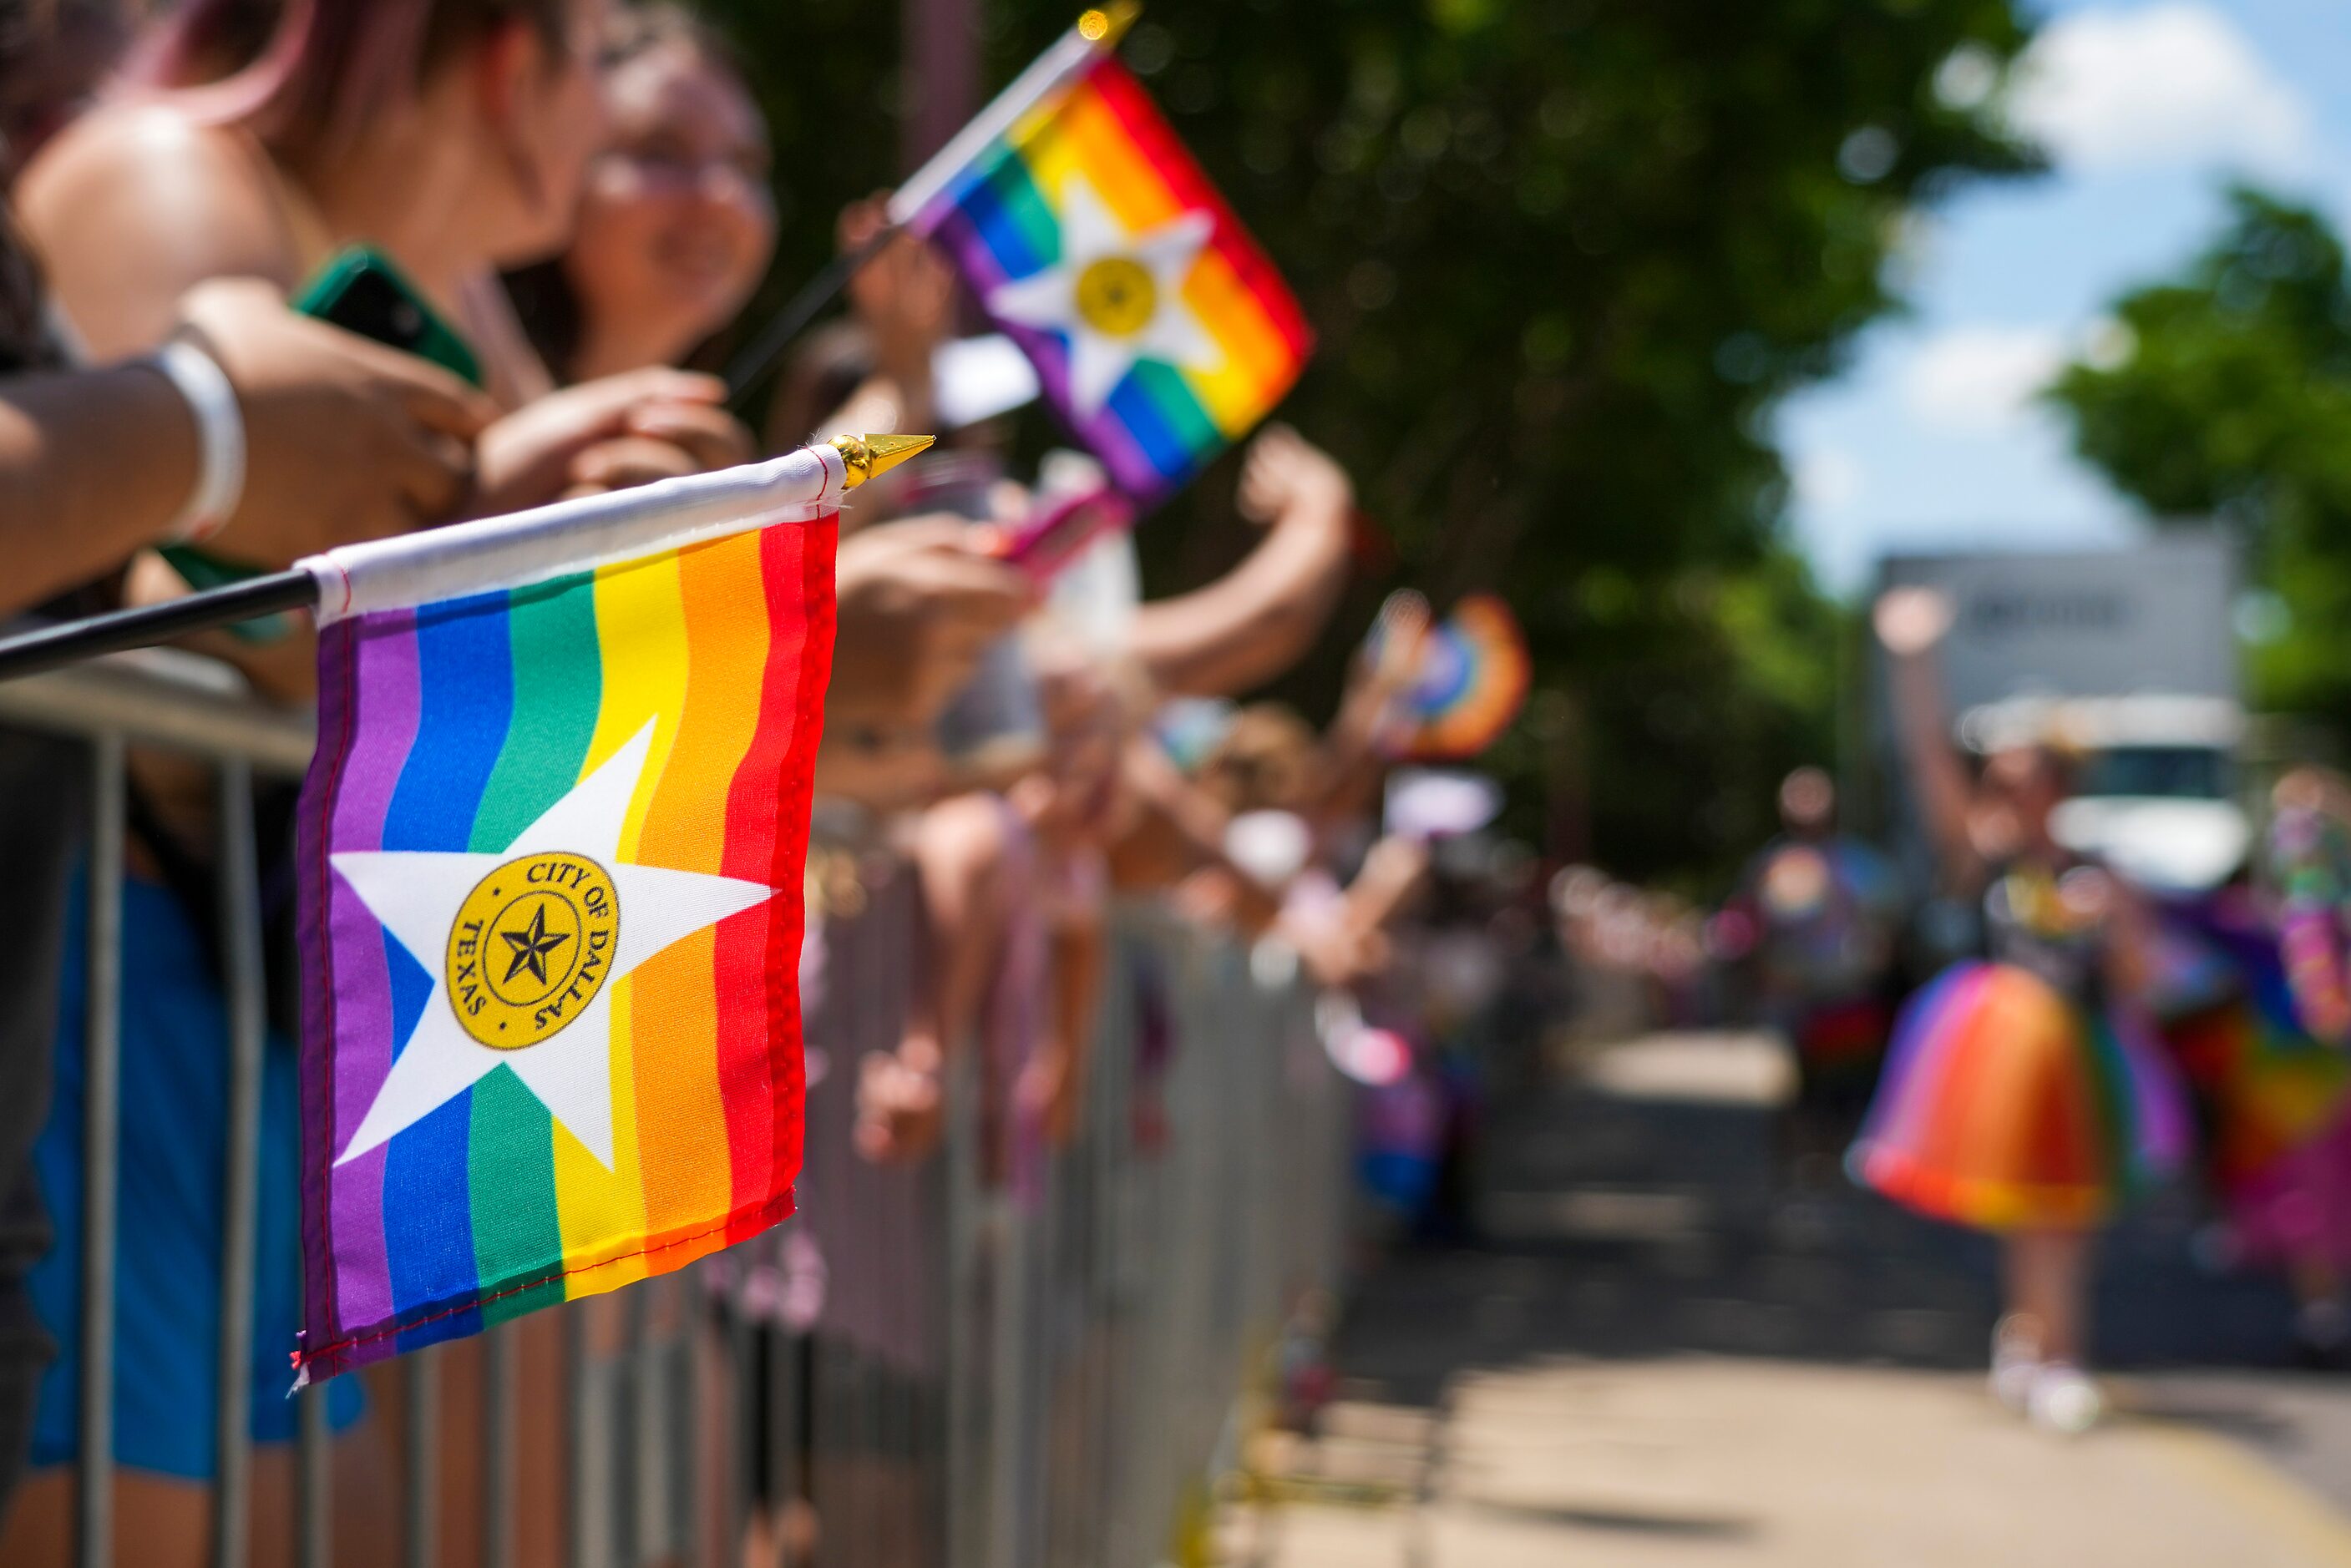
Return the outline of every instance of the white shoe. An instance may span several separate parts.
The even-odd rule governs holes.
[[[2042,1370],[2036,1338],[2012,1317],[2001,1319],[1992,1338],[1990,1389],[1996,1401],[2014,1414],[2026,1415],[2034,1384]]]
[[[2082,1435],[2098,1424],[2105,1413],[2105,1399],[2095,1382],[2080,1368],[2064,1361],[2043,1364],[2032,1382],[2026,1412],[2032,1424],[2042,1429],[2070,1437]]]

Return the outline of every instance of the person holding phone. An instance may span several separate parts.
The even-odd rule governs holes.
[[[54,325],[46,283],[11,218],[0,212],[0,607],[12,614],[50,601],[68,610],[106,604],[123,562],[142,546],[200,536],[246,558],[278,566],[341,539],[394,534],[449,516],[474,483],[474,439],[497,413],[491,400],[436,367],[292,313],[266,282],[209,281],[169,303],[161,353],[85,369]],[[12,1504],[43,1364],[53,1349],[26,1297],[26,1276],[53,1234],[26,1158],[49,1100],[67,882],[80,848],[87,791],[84,748],[65,740],[3,730],[0,736],[0,1562],[38,1563],[63,1552],[62,1512]],[[0,182],[11,179],[86,97],[126,21],[110,0],[73,0],[29,9],[0,2]],[[129,1485],[122,1502],[146,1532],[125,1532],[126,1560],[167,1561],[142,1549],[162,1540],[193,1552],[202,1533],[183,1507]],[[256,1408],[283,1414],[275,1386]],[[177,1317],[186,1303],[177,1295],[162,1304]]]
[[[488,399],[437,368],[290,312],[264,285],[225,279],[199,286],[184,301],[171,362],[147,356],[93,369],[54,369],[0,380],[0,613],[20,611],[116,569],[138,549],[197,534],[244,557],[279,566],[345,540],[402,533],[451,514],[472,482],[471,441],[496,414]],[[202,355],[218,375],[217,391],[198,404],[183,386],[191,355]],[[233,445],[241,474],[234,483],[206,472],[208,441]],[[123,463],[122,452],[138,451],[141,462]]]
[[[2001,1242],[2003,1313],[1992,1343],[1991,1388],[1997,1398],[2043,1428],[2078,1434],[2102,1418],[2105,1398],[2086,1370],[2095,1236],[2122,1208],[2181,1160],[2188,1137],[2186,1111],[2153,1038],[2149,1002],[2155,974],[2150,919],[2140,897],[2106,868],[2063,846],[2052,824],[2071,790],[2074,762],[2053,734],[2000,745],[1972,776],[1949,724],[1938,655],[1956,615],[1949,598],[1928,587],[1896,587],[1876,602],[1873,625],[1888,660],[1891,702],[1909,782],[1948,891],[1981,901],[1981,954],[1950,967],[1908,1004],[1898,1023],[1866,1121],[1846,1161],[1854,1178],[1919,1213],[1994,1233]]]
[[[0,344],[0,367],[48,367],[0,377],[0,607],[14,613],[113,572],[137,549],[186,535],[196,523],[251,557],[282,563],[345,537],[392,534],[444,513],[470,479],[469,439],[491,415],[486,399],[433,367],[292,314],[263,286],[222,281],[194,290],[183,308],[183,356],[202,355],[210,371],[167,370],[148,359],[93,369],[65,369],[42,340]],[[82,748],[65,740],[0,732],[0,1515],[24,1455],[36,1381],[48,1347],[25,1296],[25,1279],[53,1234],[27,1161],[47,1105],[66,885],[80,843]],[[213,391],[200,406],[174,377],[210,375]],[[237,451],[236,477],[224,477],[215,453],[225,439]]]
[[[238,0],[189,0],[140,49],[130,77],[151,89],[107,103],[59,135],[26,170],[18,203],[27,232],[55,269],[58,306],[94,354],[151,350],[171,331],[178,297],[207,277],[257,276],[289,296],[350,244],[375,245],[479,356],[487,389],[510,413],[481,434],[471,512],[483,514],[538,504],[580,485],[606,486],[743,461],[748,439],[720,407],[724,390],[715,380],[653,368],[559,394],[496,287],[496,269],[554,252],[568,239],[588,160],[601,143],[603,113],[596,61],[609,0],[380,0],[363,6],[292,0],[256,59],[218,80],[216,44]]]
[[[434,493],[402,453],[355,449],[339,433],[316,440],[345,466],[300,497],[341,536],[427,524],[741,460],[749,450],[715,381],[658,369],[556,393],[496,304],[494,268],[561,244],[601,118],[593,57],[603,0],[293,0],[257,61],[209,84],[185,47],[237,5],[193,0],[158,35],[142,74],[172,91],[99,107],[31,158],[19,192],[26,227],[53,268],[61,315],[94,356],[167,352],[186,292],[214,278],[247,277],[280,318],[285,299],[352,244],[372,244],[428,308],[473,346],[502,418],[467,394],[478,418],[445,421],[456,482]],[[162,1564],[200,1559],[208,1477],[218,1461],[200,1415],[215,1370],[200,1260],[217,1255],[221,1214],[190,1174],[215,1165],[226,1038],[201,897],[213,813],[205,782],[143,752],[133,756],[135,822],[124,899],[126,948],[141,955],[139,985],[126,989],[121,1041],[127,1072],[120,1188],[123,1269],[118,1285],[118,1375],[116,1521],[123,1560]],[[34,1412],[36,1478],[20,1490],[0,1542],[0,1561],[59,1561],[69,1538],[74,1428],[69,1378],[53,1373]],[[258,1376],[269,1379],[299,1317],[291,1294],[292,1185],[264,1177],[256,1285]],[[75,925],[47,903],[43,919],[68,939],[47,949],[43,1039],[68,1096],[76,1082],[79,1035],[55,1003],[74,1004]],[[52,1112],[36,1144],[48,1204],[69,1236],[78,1141],[70,1107]],[[266,1170],[289,1168],[295,1140],[289,1052],[276,1039],[266,1059],[261,1156]],[[48,1335],[69,1342],[75,1324],[70,1250],[53,1248],[30,1278]],[[276,1446],[256,1465],[256,1531],[273,1537],[291,1524],[288,1454]],[[225,645],[266,690],[303,696],[310,664],[298,639],[253,656]],[[339,1561],[360,1561],[386,1537],[356,1483],[339,1514]],[[218,348],[229,390],[196,390],[209,433],[243,398],[235,361],[253,339],[243,324]],[[232,515],[207,545],[248,566],[282,548]],[[255,1389],[253,1438],[281,1445],[292,1436],[281,1386]],[[381,1423],[371,1423],[337,1448],[350,1480],[381,1468]],[[126,580],[132,597],[163,597],[180,586],[145,553]],[[67,833],[47,890],[61,899],[76,852]],[[248,430],[261,467],[278,427],[262,420]],[[355,1417],[356,1384],[330,1402],[339,1428]],[[52,765],[46,787],[83,798]],[[6,784],[41,788],[37,767]]]

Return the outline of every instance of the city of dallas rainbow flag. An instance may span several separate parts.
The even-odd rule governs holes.
[[[949,251],[996,326],[1021,346],[1037,368],[1045,395],[1072,431],[1102,460],[1121,489],[1146,505],[1173,493],[1270,412],[1295,382],[1311,348],[1311,333],[1293,296],[1136,81],[1107,53],[977,154],[908,223]]]
[[[847,477],[841,453],[823,447],[754,466],[313,557],[321,599],[319,738],[300,812],[306,1324],[297,1366],[314,1379],[683,1265],[789,1215],[800,1150],[802,1084],[797,974],[811,774],[832,647],[834,514]]]

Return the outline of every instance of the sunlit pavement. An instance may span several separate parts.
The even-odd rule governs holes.
[[[2214,1274],[2191,1262],[2195,1215],[2184,1196],[2157,1204],[2109,1244],[2098,1313],[2116,1417],[2072,1442],[2034,1433],[1990,1404],[1980,1374],[1992,1314],[1989,1250],[1976,1238],[1916,1221],[1819,1170],[1794,1194],[1774,1174],[1771,1106],[1785,1078],[1767,1042],[1677,1035],[1617,1047],[1580,1064],[1568,1090],[1507,1096],[1516,1108],[1493,1116],[1478,1206],[1482,1245],[1410,1252],[1367,1281],[1337,1349],[1343,1397],[1311,1440],[1269,1438],[1254,1453],[1259,1507],[1232,1510],[1222,1539],[1228,1559],[1282,1568],[1508,1568],[1523,1563],[2089,1564],[2351,1564],[2351,1379],[2286,1371],[2285,1303],[2272,1283]]]

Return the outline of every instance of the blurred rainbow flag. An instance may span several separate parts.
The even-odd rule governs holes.
[[[946,246],[995,324],[1021,346],[1038,368],[1047,396],[1072,431],[1103,461],[1120,488],[1147,505],[1173,493],[1266,416],[1293,385],[1311,348],[1311,335],[1295,298],[1134,78],[1113,57],[1103,56],[1061,93],[1019,119],[917,213],[910,226]]]
[[[1463,597],[1444,622],[1428,624],[1426,603],[1408,590],[1390,597],[1366,641],[1367,657],[1375,663],[1384,659],[1398,625],[1417,628],[1409,652],[1411,677],[1397,703],[1403,726],[1396,754],[1415,762],[1465,761],[1479,755],[1499,739],[1524,707],[1531,683],[1531,663],[1523,634],[1505,601],[1491,593]],[[1400,615],[1407,599],[1415,607]]]
[[[306,1327],[298,1362],[306,1378],[326,1376],[549,1305],[679,1268],[789,1215],[800,1151],[802,1078],[797,971],[812,771],[832,646],[834,516],[845,479],[840,456],[805,450],[769,463],[327,554],[305,563],[321,587],[319,741],[300,810]]]

